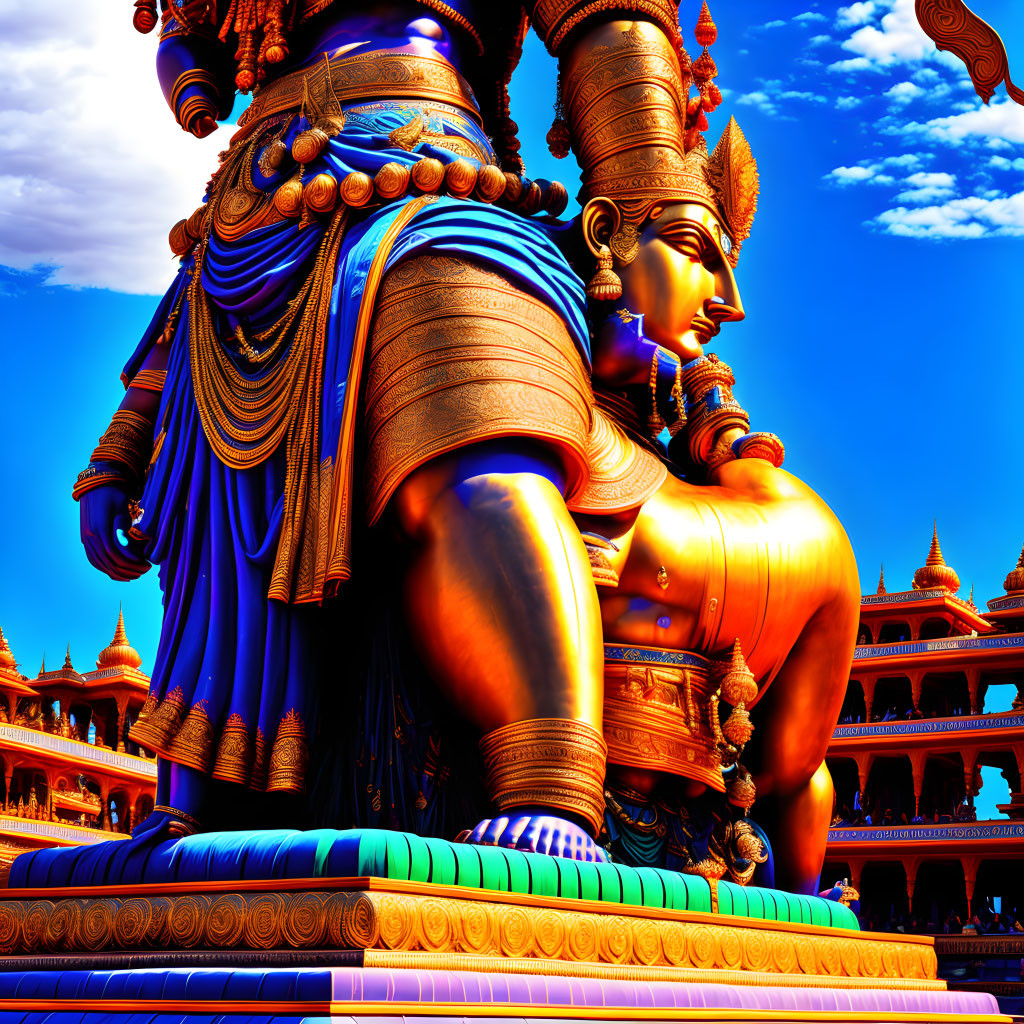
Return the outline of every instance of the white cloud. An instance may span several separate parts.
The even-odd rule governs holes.
[[[912,122],[895,131],[922,135],[934,141],[955,145],[964,141],[978,139],[986,141],[990,146],[994,141],[999,149],[1010,143],[1024,143],[1024,108],[1008,99],[1001,102],[994,101],[989,105],[977,105],[967,111],[953,115],[932,119],[924,123]]]
[[[807,11],[794,17],[793,21],[804,23],[827,21],[827,18],[822,14],[818,12]]]
[[[176,270],[166,242],[170,225],[196,208],[230,128],[199,142],[177,127],[161,95],[154,68],[155,35],[144,37],[134,31],[130,14],[108,0],[84,0],[71,6],[61,0],[38,0],[28,8],[14,0],[0,0],[0,198],[0,264],[20,270],[47,267],[50,283],[140,293],[163,292]]]
[[[808,45],[814,47],[824,45],[832,41],[831,36],[824,34],[819,34],[811,37],[808,41]]]
[[[927,187],[949,189],[953,188],[956,182],[955,175],[943,172],[916,172],[906,177],[905,182],[910,185],[919,188]]]
[[[906,203],[913,203],[917,204],[937,202],[952,198],[954,191],[948,188],[934,187],[923,187],[914,189],[905,190],[896,195],[896,201]]]
[[[912,209],[899,207],[883,212],[874,220],[886,233],[908,237],[928,239],[971,239],[989,236],[1024,236],[1024,192],[1010,196],[1000,195],[993,198],[974,196],[951,200],[942,204]]]
[[[828,66],[829,70],[840,72],[848,72],[866,70],[878,70],[873,66],[872,61],[865,57],[857,57],[835,62]]]
[[[809,102],[823,103],[826,102],[826,97],[809,91],[785,90],[778,94],[779,99],[799,100]]]
[[[736,101],[739,105],[753,106],[767,114],[772,115],[777,114],[777,108],[772,99],[766,92],[758,90],[739,96]]]
[[[1012,170],[1024,172],[1024,157],[1017,157],[1011,160],[1005,157],[999,156],[992,156],[989,161],[989,166],[993,167],[999,170],[1006,171]]]
[[[843,111],[852,109],[858,106],[862,102],[859,98],[852,96],[841,96],[837,98],[835,103],[836,109]]]
[[[844,28],[854,27],[865,24],[873,18],[879,5],[873,0],[861,0],[848,6],[839,8],[837,12],[837,27]]]
[[[941,77],[939,73],[933,68],[929,67],[923,67],[915,71],[911,76],[914,81],[920,84],[931,84],[939,81]]]
[[[833,169],[825,177],[840,185],[847,185],[866,182],[871,180],[875,176],[879,169],[878,165],[855,165],[853,166],[841,166]]]
[[[934,50],[934,45],[918,23],[914,7],[914,0],[889,0],[890,10],[881,18],[880,27],[860,22],[861,26],[851,37],[842,43],[843,48],[882,66],[889,66],[900,62],[918,60]],[[881,8],[881,4],[872,4],[872,14]]]
[[[774,19],[760,26],[763,29],[772,29],[782,27],[786,25],[786,21],[779,19]]]
[[[922,162],[922,159],[931,158],[931,154],[922,155],[911,153],[904,153],[886,157],[882,162],[883,165],[890,167],[902,167],[904,168],[916,166]]]
[[[883,94],[898,104],[905,104],[918,97],[924,94],[925,90],[911,81],[904,81],[894,85]]]

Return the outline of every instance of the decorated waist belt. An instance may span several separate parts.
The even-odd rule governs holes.
[[[274,80],[261,88],[249,107],[238,119],[239,137],[265,118],[287,111],[298,110],[303,106],[325,107],[332,103],[341,105],[368,100],[394,98],[416,99],[448,104],[462,110],[482,127],[482,120],[476,100],[469,85],[452,64],[443,58],[398,52],[375,51],[370,53],[330,60],[326,58],[313,67],[296,71]]]
[[[710,659],[690,652],[646,647],[605,644],[604,736],[608,746],[608,762],[692,778],[720,792],[725,790],[719,744],[717,685],[712,682]]]

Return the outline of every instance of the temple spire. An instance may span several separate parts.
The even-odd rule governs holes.
[[[65,661],[62,667],[65,670],[70,671],[74,671],[70,656],[70,645],[68,644]]]
[[[884,563],[880,563],[880,574],[876,594],[886,594],[887,592],[884,579]]]
[[[1004,581],[1004,588],[1007,593],[1017,593],[1024,592],[1024,546],[1017,561],[1016,567],[1008,574]]]
[[[925,566],[915,572],[913,580],[913,586],[915,590],[944,589],[954,594],[960,587],[960,581],[955,571],[946,564],[940,546],[937,533],[937,518],[933,526],[933,535]]]
[[[16,667],[16,663],[7,641],[3,634],[2,628],[0,628],[0,669],[5,669],[14,670]]]
[[[113,638],[108,646],[100,652],[96,663],[98,669],[118,667],[139,668],[142,660],[140,655],[130,644],[127,637],[124,624],[123,609],[119,608],[118,619]]]

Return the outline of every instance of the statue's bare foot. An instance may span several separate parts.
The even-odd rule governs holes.
[[[467,843],[486,846],[493,846],[547,854],[580,861],[607,862],[607,855],[581,826],[549,813],[535,811],[482,820],[463,840]]]

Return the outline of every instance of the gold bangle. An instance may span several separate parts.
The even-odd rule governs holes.
[[[130,410],[118,410],[114,415],[110,425],[101,437],[91,457],[90,462],[111,462],[123,466],[136,478],[141,479],[148,464],[152,451],[153,425],[145,416]]]
[[[122,475],[91,465],[78,474],[72,492],[72,500],[79,501],[83,495],[100,487],[115,483],[124,485],[126,481]]]
[[[585,820],[596,834],[604,813],[604,783],[607,753],[607,746],[601,734],[591,726],[578,720],[544,718],[519,721],[492,731],[480,741],[488,793],[498,813],[504,813],[517,807],[540,806],[571,812]]]
[[[166,370],[143,369],[139,371],[129,384],[129,388],[136,388],[142,390],[161,392],[164,388],[167,374]]]

